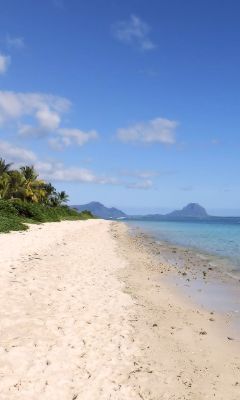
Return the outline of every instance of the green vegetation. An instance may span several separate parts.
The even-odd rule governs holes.
[[[0,232],[7,232],[15,230],[25,230],[29,227],[25,223],[32,223],[55,222],[63,220],[77,220],[93,218],[92,214],[86,210],[80,213],[75,210],[70,208],[65,204],[68,200],[68,195],[63,191],[57,192],[51,183],[47,183],[42,180],[38,179],[38,175],[33,166],[22,166],[19,170],[11,169],[11,164],[7,164],[4,160],[0,158]]]

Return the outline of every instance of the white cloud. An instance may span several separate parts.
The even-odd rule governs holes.
[[[116,178],[103,175],[97,175],[89,169],[78,167],[73,166],[67,167],[62,163],[57,162],[53,161],[43,161],[39,159],[35,153],[28,149],[18,146],[14,145],[9,142],[0,140],[0,157],[4,158],[8,162],[13,162],[16,168],[21,165],[28,164],[34,165],[41,178],[47,181],[63,181],[67,182],[90,183],[104,185],[108,184],[113,185],[118,185],[122,183]]]
[[[157,46],[150,40],[149,36],[150,28],[148,24],[147,24],[136,15],[131,15],[129,20],[121,21],[118,22],[113,25],[113,33],[116,38],[120,41],[127,44],[134,45],[145,51],[153,50]]]
[[[22,37],[13,37],[9,35],[7,35],[6,38],[6,44],[8,48],[10,48],[21,49],[25,47],[24,38]]]
[[[19,93],[7,91],[0,91],[0,122],[4,123],[10,120],[17,120],[22,117],[27,116],[31,116],[35,118],[39,121],[43,122],[47,120],[47,116],[50,117],[54,115],[56,120],[56,114],[60,119],[61,114],[69,110],[71,104],[69,100],[65,98],[51,95],[50,94],[34,93]]]
[[[52,111],[46,106],[45,108],[41,108],[37,111],[35,112],[34,110],[34,115],[37,122],[37,126],[35,126],[28,124],[19,124],[19,126],[18,133],[23,136],[30,136],[37,137],[46,136],[50,133],[55,131],[58,127],[61,121],[60,113],[59,115],[56,111]]]
[[[95,175],[93,172],[88,169],[76,167],[64,167],[64,165],[56,167],[56,165],[52,165],[52,168],[47,171],[44,165],[45,171],[41,167],[39,168],[42,177],[48,180],[59,181],[81,182],[84,183],[107,184],[115,184],[118,182],[113,178],[103,177]]]
[[[34,126],[27,124],[19,124],[18,132],[20,136],[22,136],[29,137],[29,136],[37,138],[37,137],[40,138],[44,136],[44,135],[47,136],[49,132],[45,130],[38,126]]]
[[[82,146],[90,140],[94,140],[98,137],[98,133],[94,130],[92,130],[85,132],[79,129],[73,129],[60,127],[64,113],[70,109],[71,104],[69,100],[65,98],[48,94],[36,93],[19,93],[4,91],[0,91],[0,125],[4,126],[13,121],[16,123],[16,128],[19,134],[23,136],[42,137],[50,136],[49,143],[54,149],[62,149],[68,146],[73,145]]]
[[[37,170],[42,178],[51,181],[64,181],[68,182],[91,183],[104,185],[107,184],[114,185],[121,184],[116,178],[102,175],[97,175],[92,171],[88,169],[74,166],[66,167],[63,163],[53,162],[47,162],[49,161],[44,162],[39,160],[34,164]]]
[[[82,168],[76,167],[71,167],[67,168],[60,164],[59,165],[47,163],[36,164],[36,168],[38,166],[40,173],[42,177],[48,180],[59,181],[70,181],[79,182],[94,183],[98,183],[98,179],[90,170]]]
[[[21,162],[25,163],[34,163],[37,159],[36,155],[30,150],[21,147],[15,146],[10,143],[6,141],[1,140],[0,143],[0,156],[10,162],[14,162],[17,163]]]
[[[102,185],[116,185],[123,186],[129,189],[142,189],[146,190],[152,188],[153,182],[149,179],[141,179],[137,182],[127,182],[111,176],[94,174],[94,172],[86,168],[82,168],[77,166],[73,166],[67,167],[62,163],[54,161],[40,160],[34,152],[28,149],[14,145],[9,142],[0,140],[0,156],[8,162],[13,162],[15,167],[17,168],[22,165],[27,164],[34,165],[41,178],[47,181],[71,182],[80,183],[86,183]]]
[[[147,190],[152,188],[153,186],[153,182],[149,179],[144,179],[146,180],[142,180],[138,182],[130,183],[127,185],[127,188],[132,189],[138,189]]]
[[[146,122],[138,123],[132,126],[125,128],[118,129],[117,134],[118,139],[124,142],[134,142],[151,143],[156,142],[166,144],[173,144],[176,142],[175,135],[175,130],[178,125],[177,121],[174,121],[162,118],[157,118]]]
[[[0,74],[4,74],[7,70],[11,62],[11,57],[7,55],[5,55],[1,53],[0,54]]]
[[[76,144],[76,145],[81,146],[88,142],[88,141],[97,139],[99,135],[98,134],[95,130],[92,130],[88,132],[85,132],[78,129],[67,129],[61,128],[56,131],[57,136],[48,140],[52,148],[59,150],[63,149],[65,147]]]
[[[58,128],[59,125],[61,120],[59,114],[53,111],[49,110],[48,106],[44,109],[39,109],[36,113],[36,117],[38,121],[40,126],[44,129],[51,131],[52,131]]]

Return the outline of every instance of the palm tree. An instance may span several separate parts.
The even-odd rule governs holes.
[[[23,199],[24,190],[25,182],[26,181],[24,177],[20,171],[17,170],[13,170],[8,172],[9,180],[9,186],[10,184],[9,191],[9,198],[19,198]]]
[[[9,175],[5,172],[0,175],[0,199],[7,199],[9,195],[10,184],[10,180]]]
[[[37,171],[36,173],[35,169],[33,165],[31,166],[24,166],[20,167],[21,172],[22,174],[26,180],[26,181],[31,182],[36,180],[38,176]]]
[[[23,176],[25,178],[23,195],[24,199],[25,200],[35,202],[43,202],[43,200],[46,196],[45,186],[45,182],[41,180],[38,180],[38,175],[36,171],[35,170],[34,166],[21,166],[20,169]]]
[[[65,203],[67,203],[69,201],[69,197],[65,191],[62,191],[58,193],[58,196],[60,204]]]
[[[0,158],[0,199],[9,200],[19,199],[25,201],[43,204],[54,207],[56,206],[60,206],[68,202],[69,198],[65,191],[57,192],[55,188],[51,183],[47,183],[40,179],[38,179],[38,175],[34,167],[35,166],[24,166],[20,167],[20,170],[11,170],[11,164]]]
[[[12,165],[12,163],[6,163],[6,161],[2,158],[0,158],[0,176],[1,176],[5,173],[7,173],[10,169]]]
[[[48,196],[50,196],[54,194],[56,194],[56,190],[54,186],[50,183],[46,183],[48,184],[45,184],[45,189]]]

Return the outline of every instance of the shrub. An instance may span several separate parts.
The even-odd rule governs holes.
[[[29,228],[21,222],[20,218],[16,217],[14,217],[4,216],[0,215],[0,232],[6,233],[12,231],[16,231],[25,230]]]
[[[13,216],[18,214],[17,210],[15,208],[12,204],[12,203],[6,200],[0,200],[0,216]]]
[[[38,222],[44,222],[44,216],[42,212],[42,207],[44,207],[37,204],[26,202],[17,199],[12,201],[11,202],[16,211],[18,215],[24,218],[31,219]]]
[[[62,220],[83,220],[93,218],[92,214],[88,210],[81,213],[64,205],[60,206],[52,206],[36,203],[32,203],[20,200],[21,199],[16,199],[12,200],[0,200],[0,232],[8,232],[12,230],[24,230],[28,228],[23,222],[33,223],[54,222],[58,222]]]

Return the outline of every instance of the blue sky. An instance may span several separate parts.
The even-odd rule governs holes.
[[[187,202],[199,202],[212,213],[230,215],[240,213],[239,149],[240,57],[239,1],[149,0],[43,0],[39,2],[31,0],[1,2],[0,25],[0,156],[18,165],[34,164],[42,177],[53,182],[58,189],[66,189],[73,205],[98,200],[109,206],[113,205],[131,213],[165,211],[184,206]]]

